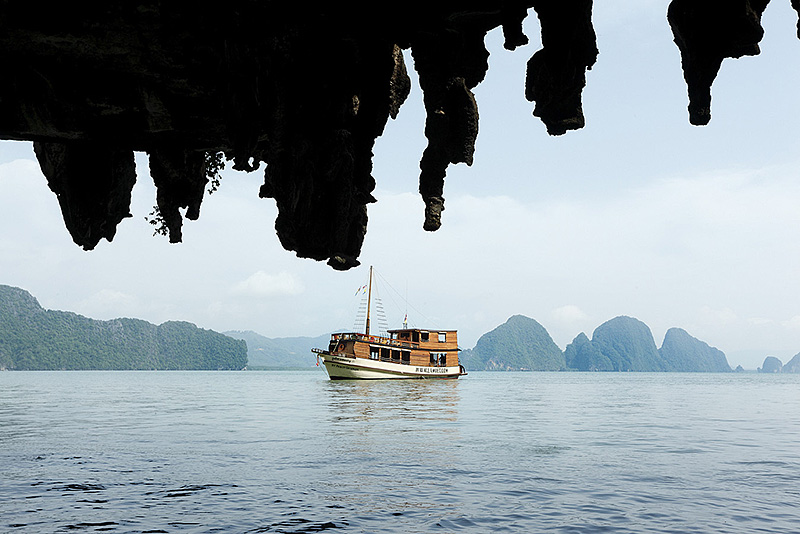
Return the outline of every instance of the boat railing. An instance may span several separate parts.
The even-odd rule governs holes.
[[[410,342],[379,336],[368,335],[359,333],[340,333],[332,335],[332,341],[340,341],[355,340],[369,343],[373,343],[411,349],[416,348],[418,344]]]

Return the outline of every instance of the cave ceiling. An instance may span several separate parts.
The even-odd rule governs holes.
[[[43,8],[35,2],[0,2],[0,139],[32,141],[42,171],[59,202],[66,226],[76,244],[91,251],[102,238],[112,241],[118,224],[130,215],[131,190],[136,180],[134,151],[146,152],[157,195],[158,216],[171,242],[180,242],[183,218],[196,219],[208,187],[224,159],[237,170],[264,173],[259,196],[274,199],[279,211],[274,227],[283,247],[299,256],[327,262],[337,270],[356,266],[367,227],[367,205],[373,202],[372,149],[390,117],[395,119],[411,88],[403,51],[409,49],[423,95],[427,144],[420,161],[419,191],[425,203],[424,229],[438,230],[444,205],[444,179],[449,164],[472,163],[478,129],[478,104],[472,91],[488,71],[487,32],[502,26],[505,48],[512,50],[529,42],[522,25],[526,16],[538,16],[542,46],[528,61],[523,95],[552,136],[584,127],[581,97],[587,74],[598,58],[591,0],[527,1],[449,1],[385,4],[374,2],[321,3],[232,1],[214,12],[163,2],[111,2],[60,3]],[[711,120],[711,87],[724,59],[758,54],[763,32],[760,18],[770,0],[672,0],[665,14],[680,52],[688,96],[688,121],[697,126]],[[787,0],[800,13],[800,0]]]

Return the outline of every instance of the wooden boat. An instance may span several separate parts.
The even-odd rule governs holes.
[[[323,362],[330,379],[454,379],[467,374],[464,368],[458,361],[458,353],[457,330],[445,330],[410,328],[405,325],[402,329],[388,330],[388,336],[378,336],[370,334],[370,302],[372,294],[372,269],[371,267],[367,303],[365,333],[345,332],[332,334],[327,350],[319,349],[311,349]]]

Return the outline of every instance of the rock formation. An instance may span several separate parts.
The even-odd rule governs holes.
[[[695,338],[682,329],[678,328],[670,328],[666,333],[659,353],[667,365],[667,370],[682,372],[730,372],[731,368],[723,352]]]
[[[356,266],[367,225],[366,205],[373,202],[372,150],[389,117],[395,118],[410,89],[402,50],[410,49],[423,91],[428,145],[421,157],[419,190],[425,202],[424,229],[436,230],[442,222],[444,176],[450,163],[472,163],[478,127],[478,108],[472,89],[483,80],[488,68],[484,37],[488,31],[502,25],[508,50],[527,43],[521,24],[532,7],[540,21],[543,47],[528,62],[524,95],[535,104],[533,112],[554,136],[584,126],[581,93],[598,53],[591,17],[592,0],[535,0],[406,2],[391,9],[373,2],[329,3],[245,2],[234,0],[215,10],[149,0],[133,3],[110,0],[104,4],[7,2],[0,7],[0,138],[33,141],[43,173],[59,201],[66,226],[76,243],[89,251],[102,239],[113,240],[117,225],[130,214],[130,194],[136,179],[132,151],[148,152],[160,216],[173,242],[181,241],[182,218],[197,219],[207,183],[223,154],[238,170],[253,171],[266,164],[260,196],[274,198],[280,211],[275,226],[282,245],[302,256],[326,261],[337,270]],[[769,0],[673,0],[667,15],[680,51],[689,95],[690,122],[704,125],[710,118],[710,88],[724,58],[756,54],[763,32],[759,20]],[[800,13],[800,0],[790,1]]]
[[[566,348],[562,353],[545,328],[536,321],[524,316],[516,315],[479,339],[474,349],[462,351],[460,361],[469,370],[524,370],[547,371],[564,370],[587,371],[632,371],[649,372],[666,371],[689,372],[731,372],[725,353],[691,336],[682,329],[672,328],[667,331],[661,348],[657,350],[650,328],[644,323],[632,317],[620,316],[605,322],[594,330],[591,341],[584,333],[580,333]],[[800,354],[796,359],[800,362]]]
[[[591,340],[583,333],[579,334],[565,350],[567,368],[585,371],[664,371],[687,372],[731,372],[725,353],[689,335],[684,329],[672,328],[668,330],[660,349],[656,349],[652,334],[648,326],[640,321],[630,317],[620,316],[600,325],[594,332]]]
[[[459,357],[460,363],[469,370],[536,371],[556,371],[565,369],[564,355],[543,326],[533,319],[520,315],[516,315],[509,318],[507,322],[482,336],[478,341],[474,349],[463,351]]]
[[[670,370],[659,353],[649,327],[637,319],[625,316],[619,316],[598,326],[593,333],[591,341],[583,338],[574,340],[572,345],[577,345],[577,355],[567,356],[568,364],[572,361],[573,368],[580,370],[646,371],[665,371]],[[588,362],[592,362],[593,367],[584,367]],[[591,358],[586,358],[585,354],[591,354]],[[566,350],[571,351],[569,345]]]
[[[783,366],[782,371],[784,373],[800,373],[800,352],[799,354],[794,355],[792,359]]]
[[[783,365],[781,361],[777,357],[771,356],[767,356],[763,362],[762,367],[758,368],[758,372],[763,373],[781,373],[783,370]]]
[[[758,372],[765,373],[800,373],[800,353],[798,353],[784,365],[778,357],[771,356],[767,356],[763,362],[762,367],[758,368]]]
[[[582,332],[566,347],[564,352],[567,368],[584,371],[611,371],[615,370],[614,365],[610,359],[594,346],[585,333]]]
[[[688,87],[689,103],[689,118],[692,125],[706,125],[711,119],[711,86],[725,58],[738,58],[745,55],[752,56],[760,53],[758,44],[765,33],[760,23],[762,14],[770,0],[719,1],[697,0],[673,0],[668,9],[668,19],[681,54],[684,77]]]

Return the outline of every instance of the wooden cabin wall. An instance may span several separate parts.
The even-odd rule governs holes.
[[[370,348],[369,344],[365,343],[355,343],[354,353],[356,357],[370,359]]]
[[[411,357],[410,364],[414,366],[430,366],[430,356],[428,352],[423,353],[412,353]]]
[[[447,332],[447,341],[443,343],[433,342],[420,343],[419,346],[420,349],[427,350],[434,352],[443,352],[447,350],[456,350],[458,347],[457,337],[455,332]]]
[[[456,331],[440,331],[446,333],[446,342],[438,343],[438,331],[431,331],[431,342],[420,342],[415,350],[411,350],[410,359],[406,362],[410,365],[422,367],[437,366],[437,363],[431,364],[430,353],[446,353],[445,366],[452,367],[458,365],[458,344]],[[370,344],[365,341],[358,341],[349,340],[343,341],[346,345],[345,352],[359,358],[370,359]],[[410,349],[397,346],[390,347],[382,347],[399,354]],[[396,362],[403,362],[403,359],[392,359]],[[380,355],[384,356],[382,348]]]

